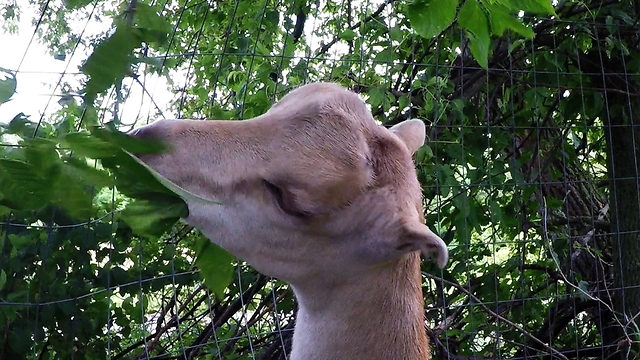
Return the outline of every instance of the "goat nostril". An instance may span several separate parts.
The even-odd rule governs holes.
[[[128,136],[135,138],[142,138],[144,137],[143,133],[144,133],[142,126],[141,128],[134,129],[127,133]]]
[[[131,131],[127,134],[129,136],[136,139],[141,140],[155,141],[157,138],[158,133],[159,132],[155,131],[154,127],[147,126],[143,126],[143,127],[138,128]]]

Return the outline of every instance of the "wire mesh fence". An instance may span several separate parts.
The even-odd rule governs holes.
[[[293,88],[314,81],[335,81],[364,96],[375,118],[387,127],[412,117],[425,120],[429,142],[414,156],[423,190],[426,221],[448,243],[451,261],[443,271],[425,262],[422,267],[426,328],[435,359],[640,359],[640,216],[638,156],[640,97],[640,30],[637,3],[628,1],[553,1],[556,16],[534,15],[538,1],[522,2],[524,11],[508,19],[491,7],[494,1],[481,1],[492,41],[481,44],[482,35],[452,22],[431,38],[420,35],[433,19],[412,14],[417,5],[442,17],[435,2],[382,0],[342,1],[237,0],[231,1],[30,1],[28,5],[6,0],[0,2],[5,21],[5,54],[0,61],[5,77],[0,88],[0,113],[4,122],[2,159],[44,159],[40,173],[22,173],[21,183],[33,184],[28,194],[3,176],[21,170],[0,165],[0,250],[0,357],[6,359],[288,359],[297,305],[288,284],[262,275],[240,260],[214,270],[227,275],[231,284],[214,293],[199,275],[195,250],[203,235],[181,223],[159,236],[140,236],[118,217],[129,201],[110,186],[86,190],[77,182],[93,173],[49,169],[42,149],[29,150],[20,138],[63,139],[69,131],[84,129],[90,118],[80,99],[86,73],[77,70],[100,42],[112,35],[111,20],[125,21],[148,3],[171,27],[161,42],[162,23],[145,24],[149,38],[131,51],[137,60],[115,84],[97,97],[97,123],[129,128],[164,117],[233,120],[257,117]],[[83,201],[75,195],[90,192],[90,212],[69,213],[64,206]],[[18,88],[11,102],[1,93],[14,78]],[[117,62],[103,62],[104,71],[119,71]],[[481,51],[488,53],[486,70],[482,65]]]

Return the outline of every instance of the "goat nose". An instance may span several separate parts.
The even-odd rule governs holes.
[[[126,133],[127,136],[136,140],[137,145],[129,151],[140,159],[146,158],[160,152],[164,149],[164,143],[159,140],[158,135],[158,131],[152,126],[147,125],[130,131]]]

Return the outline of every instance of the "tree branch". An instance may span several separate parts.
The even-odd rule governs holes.
[[[397,0],[385,0],[373,13],[363,19],[363,20],[359,21],[347,29],[354,30],[358,28],[363,24],[369,22],[380,14],[381,14],[384,9],[387,6]],[[319,56],[327,53],[329,49],[339,41],[341,40],[339,35],[332,39],[329,43],[322,45],[318,52],[317,51],[316,56]]]
[[[491,310],[479,299],[463,287],[455,283],[422,271],[423,276],[436,281],[440,281],[456,288],[465,293],[485,311],[489,315],[495,319],[503,322],[522,333],[524,335],[528,337],[543,348],[545,350],[554,355],[560,359],[567,360],[569,359],[557,350],[549,346],[545,343],[519,325],[507,319]]]

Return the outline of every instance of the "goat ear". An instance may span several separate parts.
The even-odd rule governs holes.
[[[399,245],[395,248],[398,250],[407,252],[420,250],[428,259],[434,253],[436,257],[436,262],[439,268],[444,268],[448,261],[448,252],[446,244],[439,236],[434,233],[425,225],[416,221],[409,222],[405,222],[402,226],[399,241]]]
[[[426,137],[426,130],[425,125],[421,119],[411,119],[398,123],[389,129],[396,134],[405,144],[412,154],[416,152],[420,147],[424,145]]]

